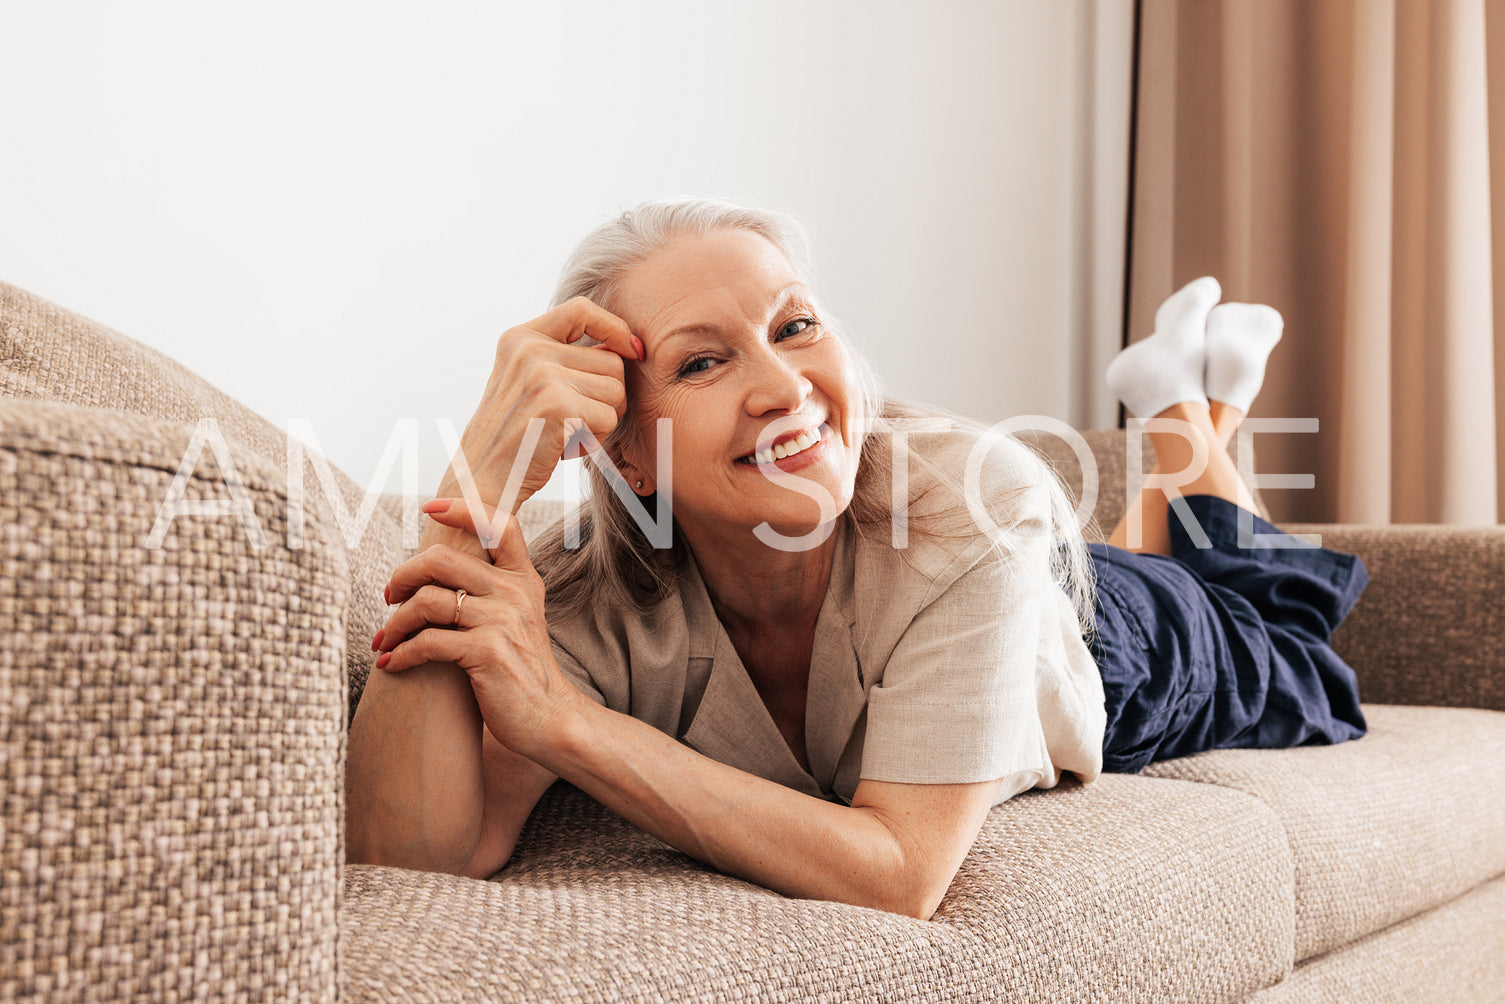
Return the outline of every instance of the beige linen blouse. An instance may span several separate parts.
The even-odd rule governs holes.
[[[1105,722],[1101,677],[1084,641],[1070,600],[1050,573],[1051,539],[1046,467],[1031,450],[1006,436],[992,445],[982,470],[991,516],[1005,545],[995,548],[982,530],[935,540],[914,530],[926,513],[912,507],[909,546],[896,550],[887,535],[865,535],[846,514],[838,520],[832,572],[814,638],[804,724],[809,773],[800,766],[758,694],[715,611],[692,556],[681,562],[679,589],[646,614],[609,608],[550,622],[554,651],[562,671],[593,700],[652,725],[715,760],[817,797],[850,803],[860,778],[909,783],[963,783],[1001,779],[995,804],[1031,787],[1052,788],[1066,770],[1089,782],[1100,773]],[[953,429],[909,437],[910,454],[922,452],[959,485],[977,433]],[[939,493],[923,491],[942,480],[912,466],[910,496],[933,506]]]

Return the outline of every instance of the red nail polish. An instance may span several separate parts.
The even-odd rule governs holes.
[[[385,668],[391,657],[391,653],[389,652],[381,655],[376,662],[376,666],[379,668]]]
[[[644,345],[638,337],[634,335],[632,341],[639,361],[643,361],[646,357]]]
[[[384,633],[384,629],[380,629],[374,636],[372,643],[372,651],[376,651],[380,650],[382,640]]]

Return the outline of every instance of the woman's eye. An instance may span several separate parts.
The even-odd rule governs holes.
[[[677,371],[677,377],[682,379],[687,377],[705,373],[721,361],[714,355],[701,355],[693,357],[681,365]],[[810,332],[819,323],[812,317],[799,317],[787,322],[778,332],[774,342],[781,342]]]
[[[802,317],[792,320],[781,329],[780,334],[780,340],[790,337],[794,337],[803,333],[813,327],[816,322],[811,318]]]
[[[689,360],[681,366],[678,375],[682,377],[704,372],[710,368],[710,364],[714,361],[711,356],[699,356]]]

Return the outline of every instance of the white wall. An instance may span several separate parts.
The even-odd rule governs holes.
[[[419,493],[435,488],[448,460],[432,420],[445,415],[462,428],[480,398],[498,333],[545,310],[562,258],[587,229],[634,201],[678,194],[718,194],[796,212],[810,224],[829,304],[864,340],[894,392],[932,400],[987,420],[1044,412],[1082,426],[1113,422],[1112,402],[1098,389],[1106,350],[1117,345],[1121,291],[1130,33],[1127,5],[1114,0],[762,1],[735,5],[669,0],[641,3],[380,3],[0,2],[0,276],[161,349],[279,424],[308,417],[324,454],[366,484],[398,418],[421,421]]]

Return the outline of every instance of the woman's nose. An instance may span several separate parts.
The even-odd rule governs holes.
[[[797,366],[793,365],[771,345],[762,356],[761,364],[754,369],[747,397],[747,406],[750,414],[761,415],[771,411],[799,411],[814,387]]]

